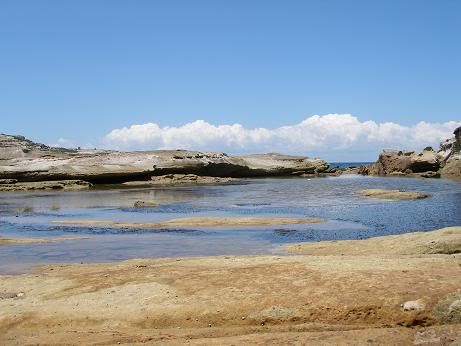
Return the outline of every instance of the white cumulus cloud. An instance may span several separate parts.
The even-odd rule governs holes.
[[[461,125],[461,121],[451,121],[443,123],[420,122],[411,126],[406,126],[390,122],[378,123],[374,121],[361,121],[356,117],[350,114],[328,114],[326,115],[314,115],[297,124],[284,126],[276,128],[246,128],[239,124],[225,125],[213,125],[203,120],[199,120],[176,127],[161,127],[155,123],[150,123],[115,129],[105,136],[103,142],[105,147],[122,150],[185,149],[190,149],[206,151],[223,151],[233,154],[264,152],[278,152],[316,156],[331,160],[349,161],[374,160],[379,152],[384,148],[411,149],[419,149],[431,145],[435,147],[443,140],[451,136],[454,129]]]

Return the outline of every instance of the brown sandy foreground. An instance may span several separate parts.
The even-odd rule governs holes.
[[[76,226],[91,227],[96,227],[100,226],[118,228],[140,228],[151,229],[173,227],[240,227],[278,225],[300,224],[319,223],[325,221],[318,218],[304,218],[282,217],[188,217],[169,220],[157,223],[144,223],[120,222],[109,220],[62,220],[52,221],[53,224]]]
[[[145,260],[135,260],[105,264],[54,265],[41,267],[31,274],[0,277],[0,345],[46,344],[51,345],[107,345],[116,344],[139,345],[145,344],[180,345],[460,345],[461,335],[461,227],[452,227],[432,232],[377,238],[370,240],[327,242],[289,245],[286,250],[304,254],[291,256],[218,257]]]

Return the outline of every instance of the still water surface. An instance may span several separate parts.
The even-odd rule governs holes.
[[[219,186],[173,187],[157,187],[149,189],[103,189],[79,192],[1,193],[0,198],[0,235],[7,237],[29,237],[85,236],[89,239],[46,244],[0,246],[0,274],[15,273],[25,271],[38,264],[69,262],[101,262],[136,258],[159,257],[259,254],[281,253],[279,248],[282,243],[342,239],[360,239],[380,235],[395,234],[416,230],[430,230],[448,226],[461,225],[461,181],[428,179],[364,177],[353,175],[344,175],[339,177],[312,179],[295,178],[246,180],[241,184]],[[327,222],[319,224],[229,228],[193,227],[156,230],[134,229],[114,229],[99,227],[86,228],[49,224],[54,220],[87,219],[144,222],[152,222],[189,216],[314,217],[325,218]],[[403,189],[431,193],[431,198],[413,201],[386,201],[365,198],[357,195],[355,191],[367,188]],[[138,200],[153,200],[163,204],[157,208],[133,208],[133,203]]]

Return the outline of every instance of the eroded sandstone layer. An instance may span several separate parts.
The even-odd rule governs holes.
[[[395,150],[385,150],[380,154],[376,164],[362,167],[359,174],[368,175],[395,176],[402,176],[428,178],[461,178],[461,127],[454,130],[454,136],[441,143],[437,151],[430,147],[425,148],[422,152]]]
[[[418,233],[364,240],[292,245],[288,249],[304,255],[290,256],[218,257],[180,259],[134,260],[116,263],[44,266],[32,274],[0,277],[0,343],[7,345],[42,344],[52,345],[71,344],[94,344],[101,345],[122,344],[211,345],[252,344],[353,345],[386,344],[449,345],[461,339],[461,256],[454,244],[461,245],[461,227],[452,227],[434,232]]]
[[[241,177],[274,176],[311,173],[320,173],[328,170],[328,164],[323,160],[297,156],[291,156],[272,153],[268,154],[241,156],[230,156],[224,153],[180,150],[162,150],[152,151],[126,152],[99,150],[81,150],[54,148],[41,144],[35,143],[20,136],[0,135],[0,179],[15,179],[21,182],[26,181],[35,181],[80,179],[93,183],[118,183],[143,180],[148,182],[152,176],[171,174],[195,174],[201,176],[226,177]]]
[[[140,181],[131,181],[123,183],[124,185],[129,186],[155,186],[159,185],[163,186],[167,186],[174,185],[172,186],[183,185],[199,185],[236,183],[240,180],[237,178],[221,177],[201,176],[194,174],[168,174],[166,175],[156,176],[152,176],[150,180]]]
[[[86,190],[90,188],[92,184],[82,180],[71,180],[49,181],[27,182],[19,182],[14,179],[2,179],[0,182],[0,191],[6,192],[9,191],[73,191]]]

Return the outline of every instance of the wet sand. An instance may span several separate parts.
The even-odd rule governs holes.
[[[461,338],[461,255],[443,250],[427,251],[429,244],[461,244],[461,227],[452,227],[434,232],[408,234],[372,240],[325,242],[287,246],[286,250],[307,254],[292,256],[261,256],[184,258],[151,260],[134,260],[105,264],[54,265],[42,267],[32,274],[0,277],[0,292],[5,298],[0,300],[0,344],[15,345],[34,343],[57,344],[172,344],[308,344],[315,345],[354,344],[448,344]],[[403,244],[392,250],[393,244]]]

